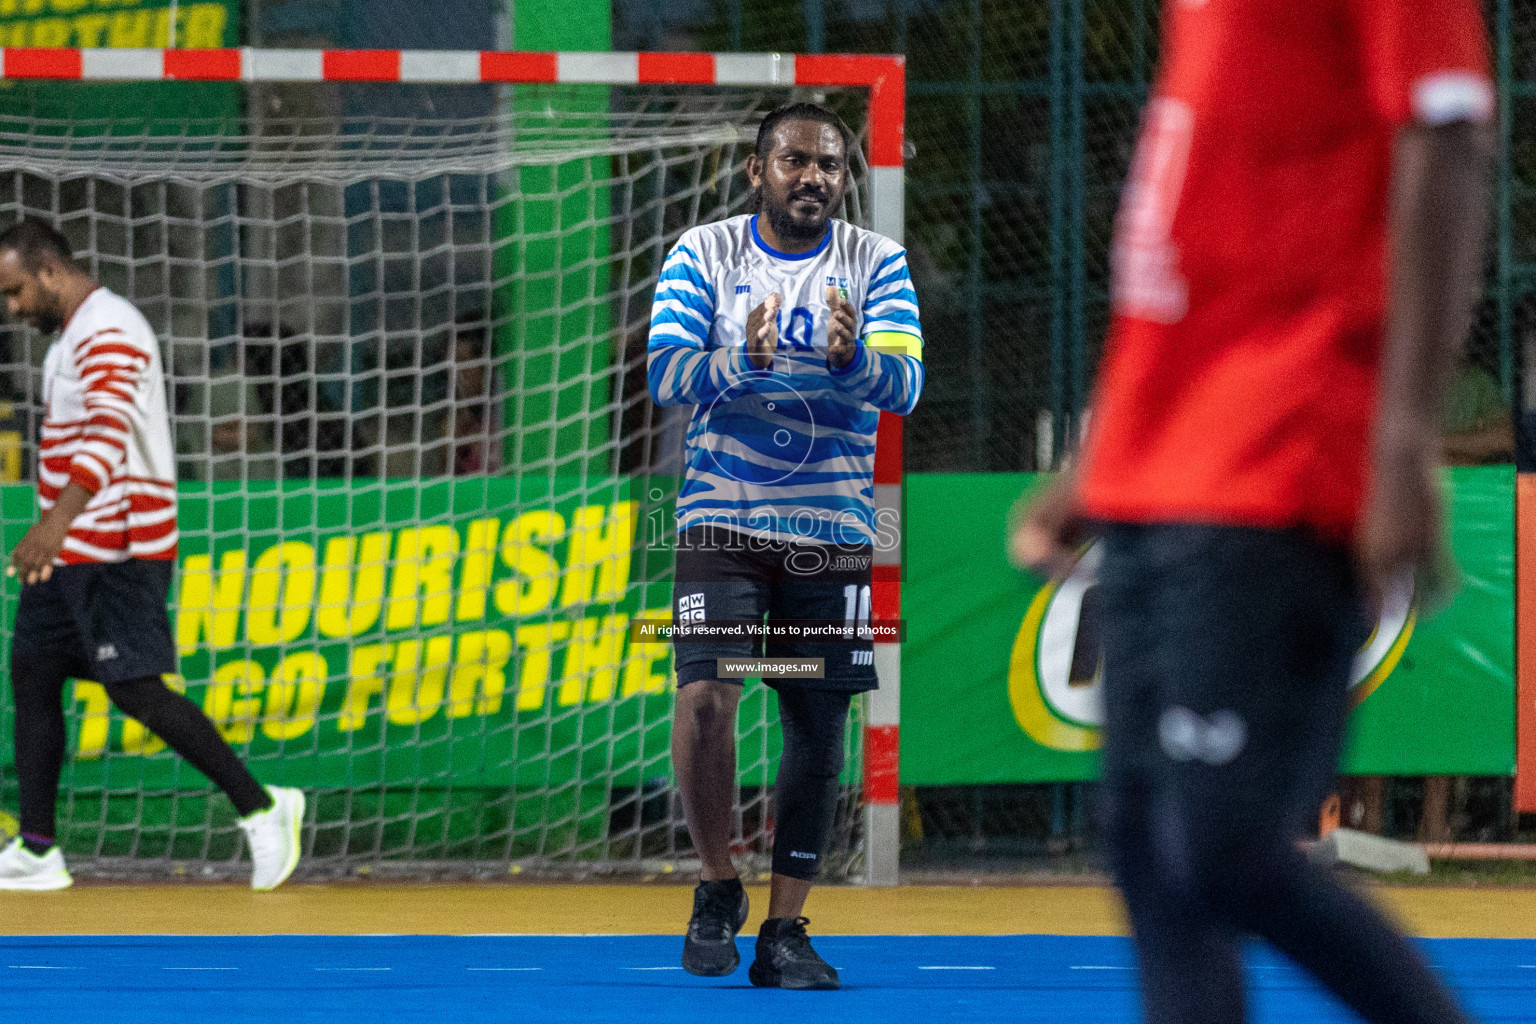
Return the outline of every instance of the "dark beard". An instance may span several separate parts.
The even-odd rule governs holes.
[[[32,326],[42,334],[54,334],[63,328],[64,322],[62,315],[56,310],[39,311],[34,317]]]
[[[41,308],[27,318],[33,328],[44,334],[55,334],[64,327],[63,304],[58,294],[39,288],[47,302],[46,308]]]
[[[765,202],[764,207],[770,224],[775,234],[783,240],[808,241],[819,240],[826,231],[832,204],[827,205],[828,214],[815,222],[804,222],[796,220],[789,210],[788,203],[780,204]]]

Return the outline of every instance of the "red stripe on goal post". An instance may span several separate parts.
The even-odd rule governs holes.
[[[242,74],[241,52],[237,49],[168,49],[163,52],[163,71],[165,79],[215,81],[240,79]]]
[[[4,74],[6,78],[29,79],[80,79],[83,73],[83,59],[79,49],[59,48],[27,48],[5,47],[4,52]]]
[[[553,52],[542,52],[482,51],[480,55],[481,81],[490,83],[535,84],[556,82],[558,69],[557,55]]]
[[[877,430],[877,441],[872,483],[877,484],[901,484],[903,477],[903,446],[904,418],[893,413],[882,411],[879,415]]]
[[[876,571],[876,577],[871,585],[871,620],[877,622],[893,622],[899,620],[901,607],[900,586],[899,580],[880,580],[880,573]],[[877,567],[890,570],[899,575],[900,566]],[[890,642],[895,644],[899,641],[876,640],[877,643]]]
[[[322,54],[322,78],[328,81],[390,82],[400,80],[401,51],[397,50],[324,50]]]
[[[638,83],[643,84],[714,84],[716,75],[714,55],[709,53],[643,53],[638,53]]]
[[[872,725],[865,728],[864,759],[864,800],[870,804],[893,805],[899,803],[899,725]]]
[[[869,132],[869,161],[872,166],[901,167],[904,163],[904,123],[905,111],[904,58],[899,56],[855,55],[817,55],[796,55],[795,76],[797,85],[863,85],[870,89],[868,114]]]

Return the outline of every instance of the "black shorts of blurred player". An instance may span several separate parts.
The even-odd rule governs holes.
[[[166,604],[175,564],[169,560],[131,559],[118,563],[56,566],[49,579],[21,587],[11,643],[11,672],[15,709],[15,750],[22,832],[37,853],[55,837],[55,804],[65,749],[63,689],[69,678],[99,682],[115,705],[147,727],[224,791],[242,817],[271,806],[272,800],[197,706],[167,686],[164,678],[177,672],[178,660]]]
[[[674,641],[678,690],[673,729],[673,761],[693,843],[701,861],[700,900],[716,900],[745,909],[730,851],[736,779],[735,725],[742,678],[719,678],[718,659],[789,658],[822,660],[823,678],[763,677],[777,694],[784,744],[775,789],[775,836],[767,930],[804,928],[800,912],[821,864],[836,809],[839,777],[844,766],[846,721],[853,694],[877,687],[872,644],[867,638],[850,640],[757,638]],[[772,541],[724,527],[699,525],[679,533],[673,605],[675,622],[722,623],[765,622],[769,628],[791,621],[852,625],[869,617],[873,547]]]
[[[1369,904],[1308,861],[1297,845],[1335,781],[1348,707],[1351,666],[1369,631],[1350,551],[1301,530],[1182,524],[1104,526],[1099,605],[1103,612],[1105,725],[1102,790],[1108,855],[1134,926],[1148,1024],[1200,1024],[1243,1021],[1242,937],[1266,938],[1322,982],[1367,1021],[1402,1024],[1464,1024],[1465,1018],[1419,954]]]

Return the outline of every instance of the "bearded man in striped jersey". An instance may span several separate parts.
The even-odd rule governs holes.
[[[76,264],[65,237],[43,222],[25,219],[0,235],[0,285],[10,314],[44,333],[59,332],[45,359],[42,378],[45,410],[38,460],[39,519],[12,551],[8,573],[19,577],[22,588],[12,635],[11,674],[14,702],[14,748],[20,795],[20,835],[0,852],[0,891],[61,889],[72,883],[55,837],[55,803],[66,743],[62,689],[69,678],[97,680],[117,707],[146,726],[230,796],[251,845],[254,889],[273,889],[289,876],[299,859],[299,833],[305,802],[301,790],[261,786],[198,707],[165,683],[179,668],[167,606],[177,547],[177,493],[162,360],[154,331],[134,305],[102,286]]]
[[[869,636],[855,633],[869,618],[874,543],[882,537],[873,504],[873,467],[879,414],[911,412],[923,386],[920,318],[903,248],[894,241],[836,218],[849,180],[849,135],[834,114],[814,104],[793,102],[765,115],[745,170],[758,193],[760,211],[685,231],[665,262],[655,295],[648,348],[650,393],[658,404],[695,406],[687,434],[686,475],[679,497],[674,622],[742,630],[744,636],[676,641],[677,694],[672,761],[701,872],[681,961],[686,971],[701,976],[728,976],[739,964],[734,937],[747,918],[747,900],[731,858],[732,807],[736,784],[734,729],[743,673],[738,659],[783,658],[761,674],[777,694],[784,743],[776,783],[772,875],[768,915],[760,930],[749,980],[759,987],[828,989],[840,987],[839,974],[810,947],[802,911],[834,821],[850,698],[878,686]],[[846,627],[849,638],[794,639],[795,620]],[[778,674],[803,659],[817,675]],[[786,633],[760,638],[780,622]]]

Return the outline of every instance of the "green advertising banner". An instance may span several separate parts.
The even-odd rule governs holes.
[[[320,803],[320,852],[381,841],[346,824],[362,820],[401,834],[383,847],[462,842],[511,823],[533,837],[515,855],[539,853],[559,844],[542,823],[567,822],[580,843],[601,839],[616,791],[666,786],[674,681],[670,644],[630,639],[631,619],[670,619],[672,508],[636,499],[654,480],[529,477],[408,482],[182,484],[179,565],[171,606],[183,687],[266,783],[301,786]],[[78,679],[65,692],[71,756],[64,781],[71,848],[144,855],[149,846],[125,846],[140,826],[157,826],[156,842],[197,844],[205,813],[228,818],[227,807],[175,795],[205,783],[159,740],[112,707],[101,685]],[[774,700],[752,679],[741,701],[741,785],[771,784],[782,742]],[[32,486],[0,487],[0,544],[9,552],[36,517]],[[13,802],[15,781],[8,685],[0,688],[0,806]],[[0,591],[0,669],[8,672],[9,636],[20,585],[9,579]]]
[[[173,45],[179,48],[208,49],[238,45],[238,6],[229,0],[185,0],[173,6],[169,0],[0,0],[0,44],[7,47],[162,48]],[[172,39],[173,15],[175,32]]]
[[[218,125],[243,110],[243,86],[234,82],[67,82],[11,78],[0,81],[0,123],[7,132],[23,131],[41,136],[68,133],[74,140],[101,135],[170,135],[229,130]],[[0,46],[26,48],[63,47],[92,48],[226,48],[240,46],[240,6],[237,0],[183,0],[173,6],[169,0],[0,0]]]
[[[1089,780],[1095,777],[1102,712],[1094,658],[1075,657],[1081,636],[1092,635],[1080,622],[1092,557],[1063,584],[1048,584],[1010,568],[1003,557],[1004,523],[1011,504],[1045,478],[1022,474],[909,475],[906,488],[907,557],[903,604],[907,630],[903,651],[901,781],[912,786]],[[1355,702],[1343,771],[1359,774],[1419,775],[1430,774],[1507,775],[1514,771],[1514,473],[1507,467],[1452,469],[1446,475],[1451,541],[1463,580],[1452,605],[1430,618],[1421,618],[1417,598],[1407,591],[1388,598],[1375,631],[1357,659],[1352,691]]]
[[[670,550],[658,550],[654,567],[632,552],[638,529],[628,481],[565,491],[546,477],[278,490],[277,484],[183,484],[179,516],[183,536],[172,613],[185,689],[231,740],[258,758],[277,753],[268,782],[344,787],[360,780],[432,779],[441,784],[528,785],[624,765],[635,773],[661,756],[671,688],[669,644],[629,642],[631,617],[670,618]],[[100,685],[78,680],[72,692],[79,715],[73,744],[77,765],[74,785],[107,784],[105,753],[152,754],[164,747],[132,721],[112,712]],[[9,551],[34,516],[31,486],[0,489],[1,541]],[[149,785],[165,784],[175,760],[161,757],[133,769]],[[7,580],[2,619],[8,633],[19,585]],[[611,744],[579,741],[611,735]]]

